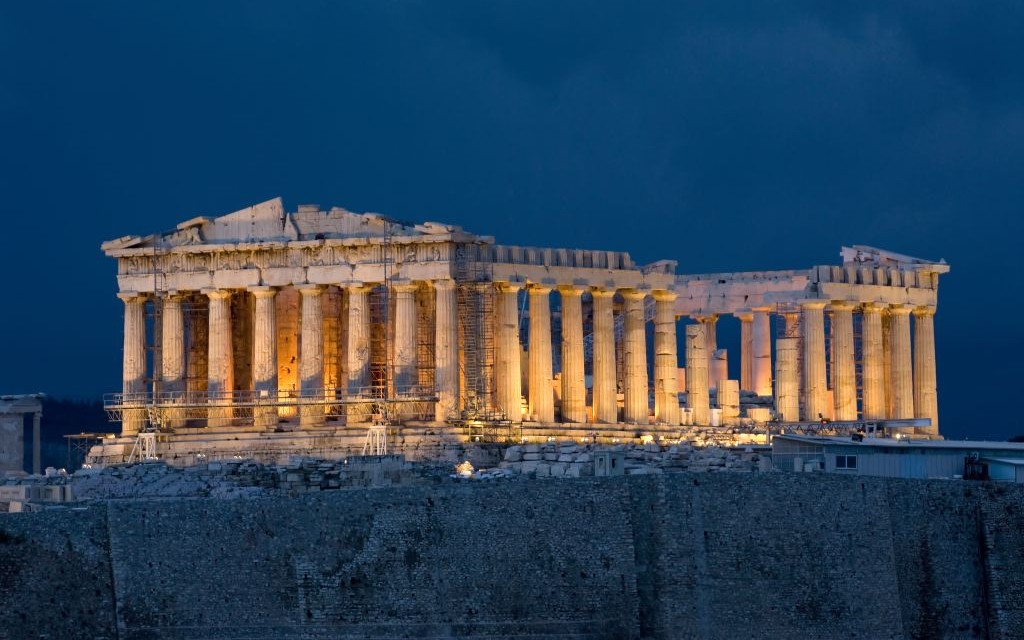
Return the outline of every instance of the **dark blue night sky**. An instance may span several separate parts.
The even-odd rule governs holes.
[[[305,202],[383,212],[402,219],[448,221],[507,243],[626,250],[638,261],[678,259],[680,273],[800,267],[836,262],[841,244],[870,244],[953,265],[942,283],[936,321],[941,422],[947,437],[1004,438],[1024,431],[1020,413],[1022,338],[1021,248],[1024,214],[1024,8],[1022,2],[858,2],[843,10],[813,2],[780,3],[544,1],[374,2],[100,3],[6,2],[0,5],[0,268],[8,285],[0,311],[0,393],[42,391],[56,396],[93,397],[120,387],[122,304],[115,297],[115,264],[98,250],[102,240],[163,230],[196,215],[220,215],[280,194],[290,210]],[[739,329],[726,319],[721,330],[727,347]]]

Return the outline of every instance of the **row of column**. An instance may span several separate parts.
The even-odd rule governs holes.
[[[615,290],[562,286],[557,288],[561,298],[562,328],[561,421],[571,423],[587,422],[588,416],[584,375],[584,354],[582,296],[589,289],[593,300],[592,406],[594,421],[602,423],[618,423],[615,329],[613,310]],[[552,287],[532,283],[526,288],[529,306],[528,391],[528,414],[540,422],[555,422],[554,412],[550,295]],[[624,300],[623,363],[623,422],[646,423],[650,415],[646,336],[645,300],[648,292],[629,289],[619,291]],[[514,419],[520,418],[522,396],[518,312],[518,293],[526,285],[510,282],[497,283],[495,354],[496,400],[498,409]],[[655,420],[660,423],[679,424],[676,321],[673,305],[675,293],[657,290],[653,295],[655,302],[654,380]]]
[[[204,290],[209,302],[207,341],[207,402],[211,405],[210,424],[216,426],[229,423],[235,394],[230,290]],[[324,413],[324,352],[322,286],[299,286],[301,305],[301,350],[299,355],[300,423],[308,426],[323,423]],[[459,391],[457,317],[455,282],[448,280],[433,281],[436,308],[434,361],[438,416],[446,416],[457,405]],[[259,286],[248,288],[255,300],[253,323],[253,397],[276,399],[278,391],[276,288]],[[400,392],[414,387],[418,378],[416,283],[402,283],[391,286],[395,301],[393,360],[394,387]],[[346,287],[349,296],[347,347],[348,392],[362,393],[370,386],[371,344],[370,292],[375,286],[358,284]],[[123,390],[126,404],[141,403],[146,387],[145,295],[126,294],[119,296],[125,303],[123,366]],[[184,393],[187,371],[182,294],[170,292],[162,300],[160,379],[165,392]],[[254,418],[256,425],[270,427],[277,423],[277,408],[271,406],[255,408]],[[127,410],[123,422],[124,434],[137,433],[145,417],[139,410]]]
[[[858,420],[856,367],[853,323],[853,311],[862,312],[862,379],[861,418],[866,420],[927,418],[931,420],[930,434],[938,434],[937,394],[934,333],[934,308],[903,305],[857,304],[842,302],[809,301],[802,304],[803,359],[798,366],[799,339],[794,337],[780,338],[777,342],[777,411],[785,421],[814,420],[832,415],[836,420],[849,421]],[[827,306],[831,314],[832,378],[832,404],[829,403],[825,348],[824,315]],[[801,417],[798,410],[801,391],[804,399],[804,411]],[[914,318],[913,349],[911,345],[911,314]]]

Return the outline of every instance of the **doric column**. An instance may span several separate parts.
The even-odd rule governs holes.
[[[676,425],[680,424],[677,339],[674,305],[677,296],[676,292],[659,290],[652,293],[655,300],[654,364],[655,412],[655,419],[658,424]]]
[[[125,304],[123,347],[123,392],[125,405],[141,405],[145,403],[144,394],[146,390],[145,376],[146,372],[145,315],[145,297],[137,294],[119,294],[118,296]],[[124,409],[122,419],[122,435],[134,435],[145,425],[145,409]]]
[[[741,333],[740,344],[741,348],[740,367],[740,389],[753,391],[753,314],[750,312],[742,312],[734,314],[741,324]]]
[[[324,390],[323,325],[322,302],[323,287],[316,285],[299,287],[301,298],[301,314],[300,325],[301,329],[299,366],[300,380],[300,425],[304,427],[322,425],[324,420]]]
[[[163,297],[161,316],[161,374],[162,390],[167,396],[161,402],[180,401],[185,391],[186,361],[184,316],[182,306],[182,296],[172,292]],[[167,411],[166,420],[167,426],[174,428],[184,425],[184,409],[175,409]]]
[[[554,415],[552,380],[552,354],[550,320],[550,287],[539,285],[530,285],[528,290],[529,300],[529,368],[528,385],[530,412],[537,421],[544,423],[554,423]]]
[[[272,428],[276,427],[278,419],[278,412],[275,404],[278,398],[277,324],[276,319],[276,291],[273,287],[250,287],[255,299],[253,331],[253,380],[255,400],[258,405],[254,410],[254,426]],[[268,406],[258,406],[262,403],[267,403]]]
[[[182,297],[176,293],[170,293],[163,298],[162,305],[162,368],[161,375],[164,391],[176,394],[184,392],[184,386],[186,369],[185,364],[185,350],[184,321],[182,305]]]
[[[206,290],[205,294],[209,299],[208,360],[208,380],[207,384],[208,404],[212,405],[208,412],[208,426],[225,426],[231,423],[233,412],[231,408],[233,401],[233,357],[230,304],[231,300],[231,292],[227,290]]]
[[[890,338],[891,364],[891,391],[893,410],[891,417],[895,419],[914,419],[914,391],[911,346],[910,315],[913,309],[909,306],[899,305],[891,305],[890,309],[891,319]]]
[[[802,303],[803,347],[804,351],[802,384],[805,398],[804,420],[814,420],[829,416],[830,412],[827,403],[827,389],[824,332],[824,301],[808,301]]]
[[[882,343],[882,354],[883,382],[885,401],[885,416],[889,418],[895,417],[894,411],[892,391],[892,365],[891,336],[892,316],[887,307],[881,311]]]
[[[921,433],[935,436],[939,435],[938,422],[936,364],[934,334],[934,319],[935,309],[931,307],[921,307],[914,310],[914,348],[913,352],[914,368],[913,374],[914,391],[915,417],[931,419],[931,428],[920,428]]]
[[[458,413],[459,389],[458,350],[458,311],[455,281],[451,280],[439,280],[434,282],[435,298],[435,382],[438,398],[434,418],[438,421],[443,421]]]
[[[563,286],[558,289],[561,297],[562,313],[562,361],[561,382],[562,386],[561,413],[561,422],[582,423],[587,421],[586,392],[584,373],[582,299],[583,290],[572,286]]]
[[[717,345],[716,328],[718,318],[718,314],[708,314],[706,315],[693,315],[691,318],[701,324],[704,328],[706,343],[706,350],[709,361],[713,356],[714,352],[718,349]],[[714,381],[709,379],[710,386],[714,388]]]
[[[701,324],[686,325],[686,366],[687,404],[693,413],[693,424],[698,425],[710,425],[710,407],[709,396],[707,339],[705,333],[707,325]]]
[[[394,372],[394,382],[396,393],[406,392],[416,384],[417,378],[416,308],[415,299],[416,285],[410,283],[392,284],[392,290],[395,295],[395,317],[393,354]]]
[[[32,469],[32,473],[37,475],[41,474],[41,412],[35,412],[33,415],[32,432],[33,450]]]
[[[593,347],[592,351],[593,399],[595,422],[612,424],[617,423],[618,417],[613,306],[614,290],[593,289],[591,293],[593,300]]]
[[[623,421],[627,423],[649,424],[649,391],[647,370],[646,347],[645,316],[644,302],[647,294],[643,291],[627,290],[622,293],[624,300],[624,394]]]
[[[759,396],[772,397],[772,366],[770,317],[767,309],[755,309],[753,313],[752,334],[752,377],[753,391]]]
[[[496,398],[498,409],[504,413],[508,419],[518,423],[522,418],[522,392],[521,351],[519,334],[518,293],[522,287],[520,283],[503,282],[496,284],[495,332],[496,336]]]
[[[799,356],[799,338],[793,337],[786,337],[776,339],[776,376],[775,411],[780,420],[786,422],[795,422],[800,420],[800,397]]]
[[[883,361],[882,310],[878,305],[867,303],[862,306],[862,415],[864,420],[881,420],[887,418],[885,384]]]
[[[193,312],[188,314],[186,320],[188,335],[188,353],[186,359],[186,391],[190,396],[204,393],[206,391],[208,375],[208,332],[209,328],[208,313],[208,302],[205,296],[195,295],[190,298],[190,304],[195,306]]]
[[[831,311],[831,339],[833,358],[832,366],[833,378],[834,418],[840,421],[853,421],[857,419],[856,372],[854,350],[853,319],[852,312],[855,305],[845,302],[834,302],[830,305]]]
[[[354,395],[365,393],[370,384],[370,318],[369,295],[372,287],[361,285],[357,285],[348,287],[349,297],[348,340],[347,349],[348,367],[347,365],[349,394]]]

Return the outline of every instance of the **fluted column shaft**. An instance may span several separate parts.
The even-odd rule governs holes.
[[[552,353],[550,319],[551,320],[549,295],[552,288],[532,284],[529,289],[529,369],[528,385],[530,412],[537,421],[544,423],[554,423],[554,416],[552,377]]]
[[[396,392],[401,393],[408,391],[411,386],[415,385],[418,377],[417,346],[416,340],[417,332],[415,295],[416,287],[413,283],[407,284],[397,284],[392,287],[395,297],[394,358],[394,381]]]
[[[519,283],[500,283],[497,285],[495,314],[496,351],[496,398],[498,407],[510,420],[518,422],[522,419],[522,391],[521,352],[519,332],[518,293],[522,287]]]
[[[911,346],[910,315],[913,309],[908,306],[894,305],[890,307],[891,321],[890,333],[891,369],[891,390],[893,411],[892,418],[897,419],[914,419],[914,391]]]
[[[658,424],[676,425],[680,424],[680,411],[678,395],[678,363],[676,321],[674,305],[677,296],[675,292],[657,290],[654,294],[655,302],[654,363],[655,391],[655,419]]]
[[[455,282],[451,280],[439,280],[434,282],[435,298],[435,379],[438,397],[435,414],[435,420],[442,421],[458,413],[459,387],[458,354],[458,308]]]
[[[740,342],[741,349],[740,366],[740,388],[744,390],[753,390],[753,313],[738,313],[734,315],[740,322],[741,333]]]
[[[301,330],[299,366],[300,382],[300,395],[303,400],[300,406],[300,425],[305,427],[322,425],[324,418],[324,406],[322,402],[324,395],[323,322],[322,303],[323,288],[319,286],[306,286],[299,289],[301,297],[301,317],[300,322]]]
[[[857,419],[856,372],[854,349],[853,320],[852,312],[855,305],[846,303],[833,303],[831,307],[832,313],[831,329],[833,356],[832,368],[834,381],[833,394],[836,420],[845,421],[853,421]]]
[[[795,422],[800,420],[800,398],[799,353],[799,338],[793,337],[785,337],[776,340],[776,376],[775,411],[780,420],[786,422]]]
[[[752,331],[752,390],[759,396],[772,397],[772,363],[770,317],[768,312],[764,310],[755,310],[753,314]]]
[[[207,391],[209,395],[209,403],[228,408],[210,408],[208,422],[209,426],[223,426],[231,423],[234,382],[233,373],[233,354],[230,305],[232,292],[225,290],[211,290],[205,292],[209,299],[208,360],[208,374]]]
[[[931,419],[931,428],[921,428],[919,432],[937,436],[939,432],[938,425],[936,363],[934,333],[934,308],[922,308],[914,309],[914,350],[913,354],[914,366],[914,393],[915,417]]]
[[[614,291],[595,289],[591,292],[593,300],[593,347],[592,354],[593,398],[595,422],[614,424],[618,419],[613,303]]]
[[[123,346],[123,387],[124,401],[125,405],[145,403],[141,395],[146,391],[145,375],[146,371],[145,316],[145,296],[132,294],[118,294],[125,305]],[[144,409],[125,409],[122,418],[122,435],[134,435],[144,426],[145,420]]]
[[[161,376],[164,390],[173,393],[180,393],[184,391],[185,371],[185,353],[184,322],[182,306],[182,296],[175,294],[170,294],[164,297],[162,305],[162,358],[161,362],[162,368]]]
[[[714,357],[714,352],[718,349],[717,344],[717,333],[716,329],[718,317],[717,313],[707,315],[696,315],[691,317],[702,325],[704,329],[706,343],[705,347],[709,361]],[[709,380],[709,384],[713,387],[713,381]]]
[[[361,393],[370,386],[370,318],[369,295],[371,287],[357,285],[349,288],[348,331],[347,341],[348,377],[348,385],[349,393],[353,395]]]
[[[635,291],[627,291],[623,293],[625,318],[624,329],[624,397],[623,418],[626,423],[646,424],[649,422],[649,399],[644,308],[645,292]]]
[[[270,406],[257,406],[254,410],[254,425],[266,428],[276,427],[277,421],[277,408],[272,404],[277,401],[278,391],[277,334],[276,311],[276,290],[269,287],[255,287],[250,289],[255,298],[253,332],[253,381],[256,403],[270,402]]]
[[[814,420],[829,416],[830,412],[827,402],[827,388],[824,331],[824,312],[825,302],[811,301],[802,303],[803,344],[804,353],[803,366],[803,385],[805,397],[804,420]]]
[[[862,307],[862,414],[864,420],[881,420],[887,417],[884,368],[883,367],[883,347],[882,314],[881,309],[876,305],[868,303]]]
[[[693,421],[695,425],[710,425],[709,377],[709,362],[707,350],[706,326],[702,324],[692,324],[686,326],[686,366],[687,404],[693,414]]]
[[[584,375],[582,298],[583,290],[574,287],[559,287],[562,309],[562,360],[561,383],[562,387],[561,410],[561,418],[563,422],[582,423],[587,421],[586,400],[586,391]]]

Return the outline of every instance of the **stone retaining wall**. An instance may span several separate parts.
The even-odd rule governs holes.
[[[1010,638],[1023,636],[1024,490],[1018,487],[947,481],[911,481],[795,474],[674,474],[541,481],[524,479],[333,491],[296,498],[131,500],[97,503],[84,509],[0,516],[0,638],[335,638],[339,637],[724,638]]]

